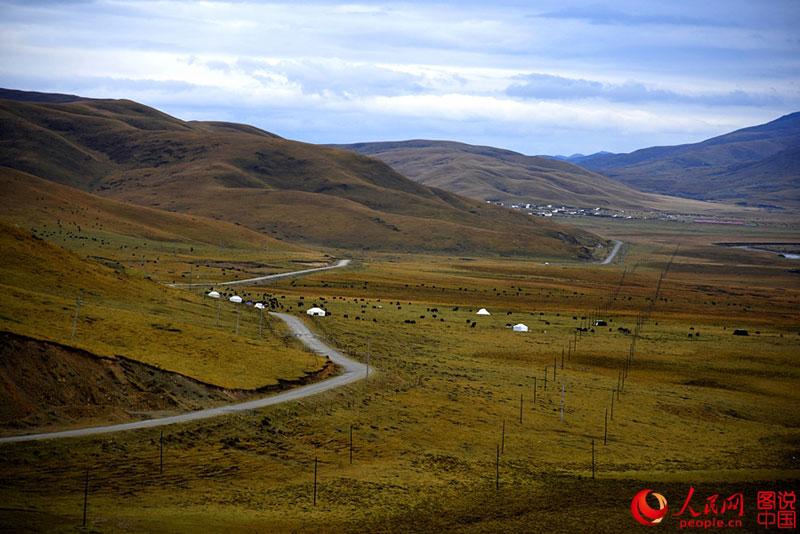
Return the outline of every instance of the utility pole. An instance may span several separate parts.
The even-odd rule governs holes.
[[[314,463],[314,475],[313,498],[313,505],[316,506],[317,496],[317,476],[318,464],[318,460],[317,456],[315,456]]]
[[[500,447],[501,446],[497,445],[496,462],[496,491],[499,491],[499,467],[500,451]]]
[[[87,525],[88,494],[89,480],[89,468],[87,468],[85,474],[84,492],[83,515],[83,521],[82,525],[85,529]]]

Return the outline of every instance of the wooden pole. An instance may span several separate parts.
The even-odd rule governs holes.
[[[317,497],[317,476],[318,464],[318,460],[317,456],[315,456],[314,465],[314,475],[313,498],[313,503],[314,507],[316,505]]]
[[[606,408],[605,411],[604,435],[604,446],[607,445],[607,440],[608,420],[608,408]]]
[[[564,420],[565,400],[565,385],[562,381],[562,388],[561,409],[561,421],[563,424]]]
[[[521,392],[520,396],[520,400],[519,417],[519,423],[522,424],[523,420],[523,395]]]
[[[499,491],[499,467],[500,451],[500,447],[498,444],[497,448],[496,459],[496,491]]]
[[[554,385],[557,379],[557,359],[554,355],[553,377],[553,378]]]
[[[563,347],[562,346],[561,357],[561,368],[563,371],[564,367],[564,352],[565,352]]]
[[[259,337],[262,337],[263,327],[263,308],[259,308],[260,315],[259,322]]]
[[[163,474],[164,466],[164,460],[163,456],[164,448],[164,444],[163,429],[160,433],[160,473]]]
[[[547,389],[547,379],[548,375],[547,371],[547,367],[545,367],[544,372],[544,391],[548,390]]]
[[[596,464],[595,459],[595,441],[596,440],[592,439],[592,480],[595,480],[595,468]]]
[[[537,399],[537,379],[538,378],[534,377],[534,381],[533,392],[534,393],[533,400],[533,405],[534,409],[536,407]]]
[[[353,458],[353,426],[354,425],[350,424],[349,435],[349,462],[352,466]]]
[[[501,452],[504,453],[505,435],[505,420],[503,419],[502,425],[501,444]]]
[[[87,468],[85,473],[84,490],[83,516],[83,520],[82,524],[83,528],[86,528],[87,524],[88,496],[89,480],[89,468]]]

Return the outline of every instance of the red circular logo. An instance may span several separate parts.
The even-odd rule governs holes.
[[[664,496],[649,489],[644,489],[637,493],[633,498],[631,504],[631,512],[634,518],[641,524],[647,526],[653,526],[660,523],[667,514],[668,510],[667,501]],[[653,508],[648,504],[647,498],[651,493],[658,501],[658,508]]]

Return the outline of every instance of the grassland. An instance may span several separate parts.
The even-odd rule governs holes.
[[[218,304],[199,294],[174,290],[146,278],[140,273],[129,274],[122,263],[110,260],[107,265],[82,259],[76,254],[12,227],[2,226],[3,259],[0,263],[0,278],[2,282],[0,328],[6,331],[77,347],[97,355],[112,357],[119,355],[227,388],[253,389],[277,383],[278,378],[295,379],[323,365],[318,358],[305,352],[288,337],[282,326],[267,318],[260,336],[258,311],[245,307],[236,307],[228,302]],[[81,303],[76,319],[76,300]]]
[[[691,485],[697,489],[697,509],[713,493],[745,492],[752,527],[754,490],[798,486],[800,430],[797,348],[800,341],[800,290],[796,265],[776,256],[714,246],[715,241],[741,240],[741,228],[608,222],[607,235],[627,240],[621,259],[609,266],[461,257],[374,254],[363,256],[353,270],[328,272],[249,291],[270,293],[291,313],[322,303],[332,315],[308,322],[334,345],[375,367],[370,380],[299,402],[195,424],[166,428],[165,470],[159,473],[157,432],[138,431],[99,438],[1,446],[0,526],[69,531],[80,525],[85,472],[90,475],[89,524],[94,530],[363,531],[621,531],[634,526],[628,510],[633,493],[647,486],[662,492],[678,508]],[[651,306],[653,310],[641,333],[623,391],[616,398],[604,445],[604,420],[631,346],[631,336],[617,329],[634,329],[637,314]],[[746,228],[762,241],[798,239],[791,225]],[[576,335],[575,329],[600,308],[609,325]],[[655,282],[679,245],[657,301],[653,302]],[[314,457],[318,459],[318,500],[312,505]],[[597,480],[591,480],[592,439],[596,447]],[[506,325],[527,323],[530,333],[514,333]],[[496,447],[501,446],[498,490],[495,475]],[[576,343],[561,367],[561,354],[572,339]],[[732,337],[733,328],[747,328],[751,336]],[[478,307],[488,307],[491,317],[476,317]],[[352,424],[354,440],[352,465],[348,440]],[[187,266],[178,258],[176,272]]]

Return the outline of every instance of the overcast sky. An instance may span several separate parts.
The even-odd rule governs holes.
[[[222,120],[249,123],[290,138],[317,143],[333,143],[420,138],[445,139],[510,148],[528,154],[590,153],[601,150],[626,151],[653,145],[692,142],[745,126],[762,123],[800,108],[800,0],[549,1],[300,3],[100,0],[96,1],[0,1],[0,87],[138,100],[184,119]]]

